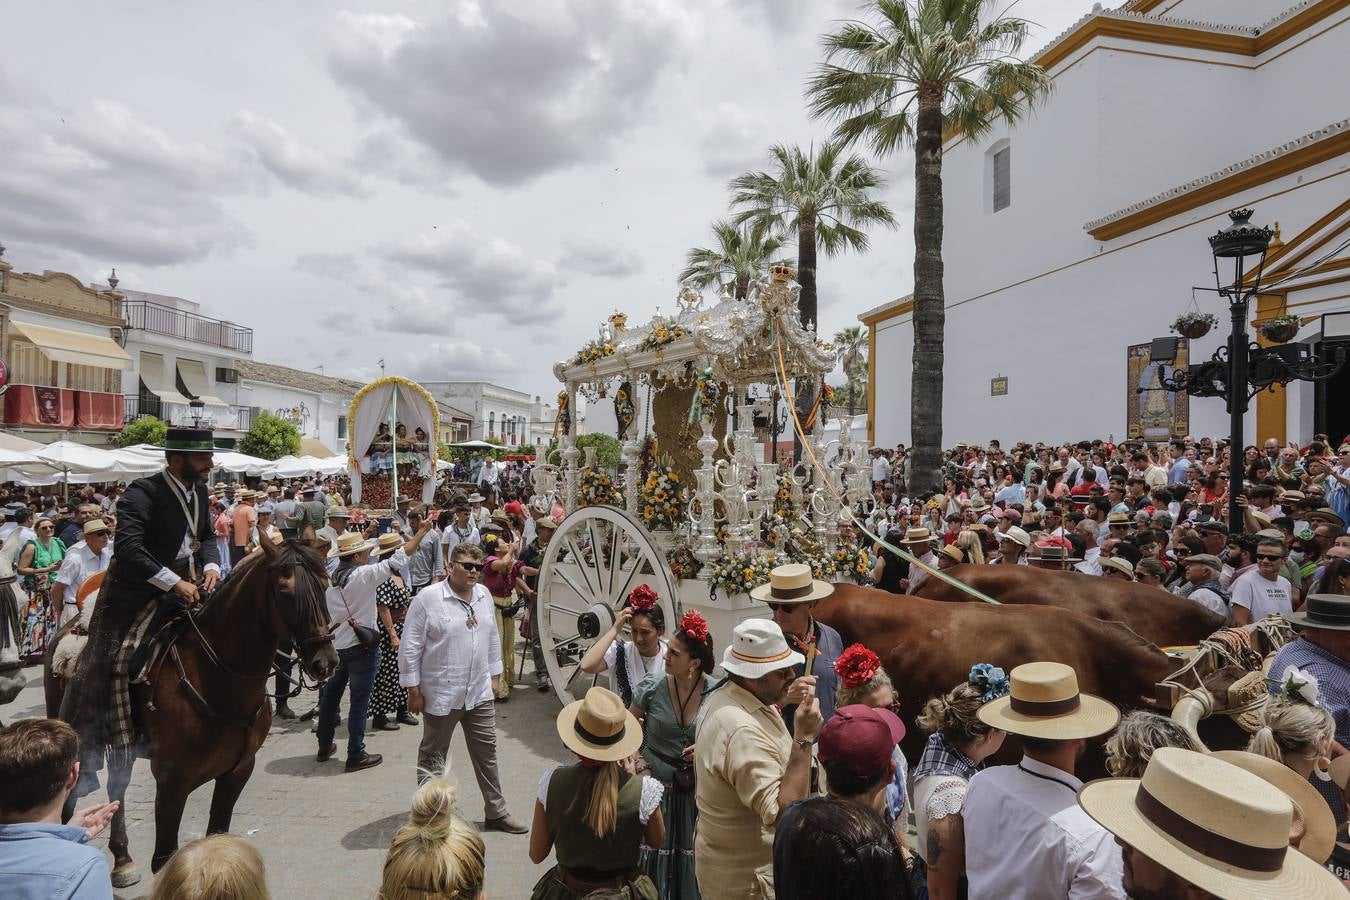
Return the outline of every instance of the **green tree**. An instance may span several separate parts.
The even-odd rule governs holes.
[[[773,233],[769,224],[761,223],[738,226],[722,219],[712,225],[716,246],[709,248],[693,248],[688,251],[685,268],[677,276],[681,282],[688,281],[700,289],[715,286],[721,289],[730,283],[735,299],[746,299],[751,282],[765,273],[771,265],[781,262],[790,265],[794,262],[789,259],[774,259],[781,250],[784,242],[782,237]]]
[[[241,453],[269,460],[274,460],[287,455],[297,455],[300,450],[300,434],[292,423],[275,415],[264,411],[254,419],[248,432],[240,443],[239,449]]]
[[[911,397],[912,488],[917,492],[934,490],[940,485],[945,320],[942,249],[943,230],[942,147],[944,128],[950,128],[975,141],[998,122],[1015,123],[1050,91],[1052,84],[1044,69],[1016,57],[1029,32],[1027,21],[1002,14],[991,0],[866,0],[862,19],[847,22],[823,38],[825,60],[808,83],[807,96],[812,115],[837,121],[835,137],[845,142],[865,141],[877,155],[888,156],[903,146],[913,146],[915,154],[914,275],[914,340]]]
[[[831,258],[847,250],[865,251],[870,243],[864,228],[878,226],[895,227],[893,212],[872,194],[885,186],[884,178],[859,155],[844,156],[841,144],[827,141],[818,150],[782,145],[770,147],[771,170],[746,173],[731,181],[731,205],[740,211],[734,216],[737,224],[751,223],[797,238],[797,280],[801,288],[797,302],[802,324],[814,330],[817,319],[817,251],[821,251]]]
[[[621,444],[615,437],[600,433],[592,433],[580,436],[576,439],[575,446],[583,452],[583,463],[585,448],[593,446],[597,448],[596,456],[598,465],[602,468],[608,470],[617,470],[621,460]]]
[[[166,440],[167,424],[158,418],[151,416],[143,416],[127,424],[120,433],[113,438],[113,445],[119,448],[133,446],[139,444],[151,444],[157,446],[163,446]]]
[[[865,388],[868,359],[867,354],[867,335],[859,325],[845,327],[833,336],[836,358],[842,369],[846,379],[843,397],[835,397],[838,405],[854,409],[865,408]]]

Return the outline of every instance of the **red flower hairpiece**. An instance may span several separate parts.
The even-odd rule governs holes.
[[[834,670],[846,687],[859,687],[867,684],[875,677],[881,666],[880,658],[861,643],[855,643],[846,649],[835,662]]]
[[[679,630],[689,638],[700,643],[706,643],[709,636],[708,622],[697,610],[692,609],[685,612],[679,621]]]
[[[657,592],[645,583],[634,588],[627,597],[628,603],[635,612],[648,612],[656,606],[658,598]]]

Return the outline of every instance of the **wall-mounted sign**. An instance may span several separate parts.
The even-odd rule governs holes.
[[[1182,338],[1178,343],[1175,359],[1167,361],[1152,362],[1151,344],[1130,345],[1127,350],[1127,404],[1126,433],[1129,438],[1157,441],[1183,436],[1189,432],[1189,401],[1186,392],[1169,392],[1162,385],[1162,378],[1179,370],[1185,371],[1189,360],[1189,342]]]
[[[991,379],[991,396],[1005,396],[1008,392],[1008,385],[1009,379],[1005,376],[999,376]]]

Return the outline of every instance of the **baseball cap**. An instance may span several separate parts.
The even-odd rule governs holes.
[[[905,737],[906,729],[900,718],[888,709],[870,707],[862,704],[855,704],[839,708],[821,730],[818,741],[818,755],[822,764],[839,763],[853,775],[860,778],[874,777],[883,771],[890,760],[894,747]]]
[[[507,515],[512,515],[523,516],[525,513],[524,508],[520,502],[513,500],[504,505],[504,510]]]

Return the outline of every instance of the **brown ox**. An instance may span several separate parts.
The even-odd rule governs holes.
[[[1226,625],[1226,619],[1195,602],[1148,585],[1069,572],[1042,569],[1029,566],[976,565],[964,564],[944,570],[946,574],[1005,604],[1053,606],[1077,611],[1097,619],[1124,623],[1142,637],[1159,646],[1193,645]],[[935,577],[929,577],[920,587],[916,595],[939,601],[985,603]]]
[[[1058,661],[1074,667],[1082,691],[1098,695],[1126,709],[1150,706],[1155,686],[1178,666],[1158,648],[1117,623],[1101,621],[1075,611],[1038,606],[996,606],[984,603],[944,603],[914,596],[900,596],[870,588],[841,584],[815,609],[815,617],[839,631],[846,646],[859,641],[877,654],[894,682],[908,733],[902,746],[910,760],[916,760],[926,738],[913,724],[925,702],[965,681],[973,664],[986,661],[1009,672],[1019,664],[1034,661]],[[1098,753],[1088,770],[1092,774],[1103,774]]]

